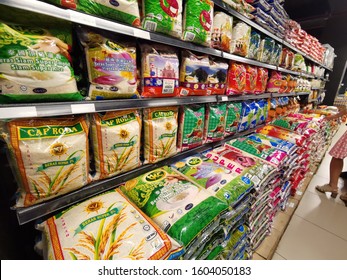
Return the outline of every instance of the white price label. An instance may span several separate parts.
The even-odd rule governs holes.
[[[136,37],[145,39],[149,40],[151,39],[150,37],[150,33],[147,31],[142,30],[140,29],[134,28],[134,36]]]
[[[70,18],[71,21],[83,24],[90,26],[92,26],[96,27],[96,21],[95,17],[78,12],[71,10],[69,10],[69,14]]]
[[[25,117],[37,117],[37,111],[35,106],[31,106],[25,107],[26,106],[22,106],[20,107],[0,108],[0,119],[18,118]]]
[[[228,97],[226,96],[222,96],[222,101],[228,101]]]
[[[174,92],[175,84],[175,80],[163,79],[163,88],[162,93],[165,94],[170,94]]]
[[[303,194],[301,191],[297,191],[296,194],[300,196]]]
[[[89,113],[94,112],[95,112],[95,106],[92,102],[92,104],[72,104],[71,106],[71,110],[73,114]]]

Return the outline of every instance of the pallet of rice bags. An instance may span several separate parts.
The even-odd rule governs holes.
[[[177,242],[173,240],[166,234],[150,219],[130,201],[126,197],[118,188],[91,198],[79,204],[77,204],[55,215],[37,226],[43,233],[45,247],[44,252],[45,259],[68,260],[142,260],[176,259],[183,253],[182,248]]]
[[[202,242],[206,237],[218,229],[227,217],[229,209],[227,204],[192,183],[181,175],[170,168],[166,166],[154,170],[127,182],[120,188],[134,203],[169,235],[185,247],[186,252],[194,252],[198,247],[203,245]],[[188,259],[189,255],[184,254],[183,258]]]
[[[88,138],[89,128],[89,124],[84,116],[76,117],[70,117],[25,119],[13,120],[5,124],[5,131],[3,135],[7,143],[10,153],[10,159],[19,187],[19,196],[16,207],[25,207],[33,205],[80,188],[90,182],[89,167],[89,142]]]
[[[141,119],[138,110],[127,110],[125,111],[119,111],[107,112],[104,114],[97,113],[93,114],[92,119],[91,134],[92,134],[96,173],[94,179],[104,179],[136,168],[141,165],[140,157]]]

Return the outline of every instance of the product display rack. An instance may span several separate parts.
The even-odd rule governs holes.
[[[254,132],[264,125],[260,125],[256,127],[243,132],[237,133],[220,141],[218,141],[211,143],[207,143],[195,148],[181,152],[174,156],[153,164],[144,165],[128,172],[106,179],[92,183],[80,189],[50,200],[33,206],[22,208],[16,208],[18,223],[22,225],[40,218],[44,218],[51,215],[55,212],[103,192],[113,189],[117,186],[140,175],[160,167],[171,164],[185,158],[220,146],[226,142],[231,140]]]

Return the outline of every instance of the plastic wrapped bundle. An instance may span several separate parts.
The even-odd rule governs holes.
[[[59,213],[38,225],[38,229],[42,231],[45,241],[47,245],[44,252],[45,259],[66,260],[144,260],[177,259],[183,253],[182,248],[177,242],[173,240],[149,218],[145,215],[117,189],[102,194],[75,205]],[[156,246],[152,246],[155,242]]]
[[[243,93],[246,86],[246,69],[245,65],[240,63],[230,62],[230,64],[228,72],[228,78],[226,94],[229,95],[236,95],[241,94]]]
[[[227,217],[228,213],[228,205],[224,202],[215,197],[205,190],[195,185],[180,174],[167,167],[163,167],[147,173],[129,181],[124,184],[121,189],[130,199],[162,229],[171,237],[184,246],[186,252],[192,252],[205,245],[200,242],[212,233],[217,231]],[[189,258],[189,256],[184,256],[184,258]]]

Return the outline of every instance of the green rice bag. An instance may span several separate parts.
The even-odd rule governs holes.
[[[240,116],[242,108],[242,104],[240,103],[229,103],[227,106],[226,121],[225,130],[225,134],[226,136],[230,136],[234,135],[237,131],[240,119]]]
[[[204,136],[204,143],[208,143],[216,141],[221,140],[224,138],[225,125],[226,109],[226,103],[216,103],[214,104],[207,104],[206,107],[205,121]]]

